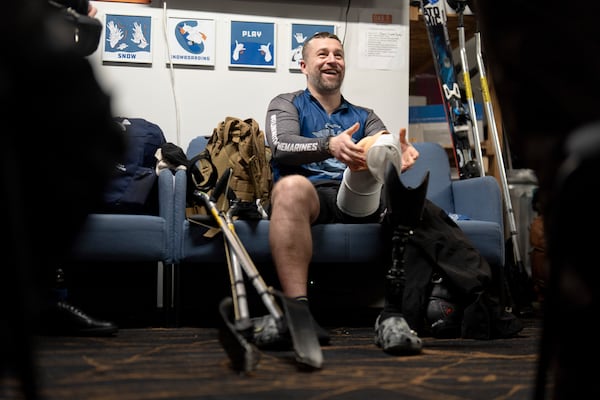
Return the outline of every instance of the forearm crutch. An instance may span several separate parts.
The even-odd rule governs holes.
[[[248,337],[251,333],[252,324],[249,317],[242,271],[252,283],[266,308],[275,320],[280,331],[286,324],[292,339],[297,362],[311,368],[318,368],[322,366],[323,359],[321,350],[310,313],[308,309],[266,285],[252,260],[235,231],[232,218],[235,208],[230,210],[225,214],[216,207],[216,199],[226,191],[228,180],[232,169],[228,169],[219,180],[212,195],[199,191],[193,193],[203,202],[212,218],[223,233],[227,248],[229,270],[233,297],[224,299],[220,306],[220,312],[226,323],[226,330],[222,332],[221,341],[233,364],[234,368],[248,372],[254,369],[258,363],[258,352],[255,346],[248,342]],[[276,301],[274,294],[282,301],[284,311]],[[233,313],[234,323],[230,322]],[[193,215],[190,219],[197,219]]]
[[[471,83],[470,72],[466,48],[464,21],[464,13],[466,5],[466,0],[455,0],[448,3],[456,10],[458,17],[458,31],[459,47],[464,87],[470,115],[473,137],[473,142],[476,155],[478,159],[479,176],[485,176],[485,170],[483,164],[483,157],[481,145],[482,136],[479,131],[475,106]]]

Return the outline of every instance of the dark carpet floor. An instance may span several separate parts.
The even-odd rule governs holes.
[[[37,337],[37,358],[41,398],[46,399],[74,400],[117,399],[252,399],[344,400],[429,399],[442,400],[531,399],[533,395],[541,319],[524,319],[525,328],[517,338],[486,341],[424,338],[424,351],[421,355],[397,357],[385,354],[373,344],[373,327],[333,327],[331,344],[323,348],[324,368],[310,372],[299,369],[293,360],[293,353],[284,351],[263,351],[257,368],[249,374],[240,374],[230,368],[230,362],[219,342],[217,329],[196,327],[132,329],[121,329],[115,337],[106,338],[64,337]],[[17,380],[10,377],[0,377],[0,399],[22,399]]]

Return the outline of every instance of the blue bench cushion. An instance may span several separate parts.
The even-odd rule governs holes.
[[[74,248],[73,256],[79,260],[102,261],[146,261],[167,260],[170,256],[167,244],[167,235],[166,220],[162,217],[147,215],[101,214],[93,214],[88,217],[78,241]]]

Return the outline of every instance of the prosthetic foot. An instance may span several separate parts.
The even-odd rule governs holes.
[[[417,188],[407,188],[400,180],[397,170],[393,164],[388,164],[385,174],[384,194],[387,208],[386,213],[386,222],[391,229],[392,255],[391,265],[386,275],[385,288],[385,305],[382,313],[377,320],[375,328],[375,342],[387,352],[394,354],[400,354],[419,353],[422,348],[421,340],[408,324],[402,314],[402,303],[406,279],[405,272],[405,249],[415,226],[417,226],[421,218],[429,177],[428,173]]]

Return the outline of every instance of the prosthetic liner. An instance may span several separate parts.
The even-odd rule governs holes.
[[[351,171],[348,167],[344,172],[342,181],[337,198],[337,204],[340,209],[347,214],[356,217],[365,217],[371,215],[379,208],[381,196],[381,189],[384,182],[385,167],[391,163],[400,174],[402,163],[401,151],[398,145],[398,139],[394,134],[381,132],[373,136],[374,142],[370,145],[366,144],[366,158],[368,170],[356,171]]]
[[[404,256],[406,245],[413,234],[413,230],[419,223],[422,217],[423,209],[428,185],[429,171],[423,178],[419,186],[412,188],[406,187],[402,182],[394,166],[390,163],[385,172],[384,198],[387,209],[385,219],[391,230],[392,236],[392,261],[391,266],[386,275],[385,296],[386,303],[391,305],[398,310],[402,310],[402,299],[406,280],[405,273],[405,263]]]

